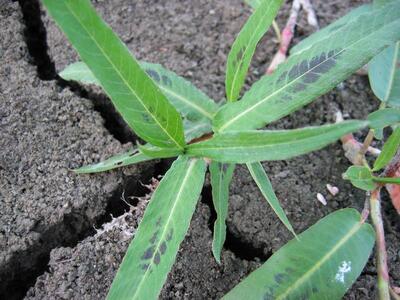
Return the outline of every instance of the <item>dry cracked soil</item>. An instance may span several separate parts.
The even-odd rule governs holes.
[[[76,175],[69,170],[84,164],[95,162],[132,147],[137,138],[124,124],[101,90],[61,80],[56,73],[79,58],[37,0],[16,1],[0,0],[0,128],[0,299],[104,299],[109,287],[146,206],[148,190],[143,186],[166,171],[171,161],[155,161],[97,175]],[[224,98],[224,78],[225,60],[231,44],[251,11],[241,0],[160,1],[156,0],[92,1],[99,12],[139,59],[160,63],[188,79],[216,100]],[[176,262],[160,295],[160,299],[218,299],[293,237],[278,220],[259,192],[246,169],[238,166],[231,184],[227,236],[220,266],[215,261],[211,254],[212,226],[216,214],[212,207],[210,185],[206,183],[187,236],[181,246]],[[336,143],[316,152],[286,161],[264,163],[265,167],[287,214],[297,232],[302,231],[330,212],[343,207],[363,208],[364,194],[342,180],[341,175],[349,165],[343,154],[340,144]],[[273,124],[272,128],[293,128],[332,122],[334,113],[339,108],[350,118],[363,118],[378,106],[365,77],[353,76],[305,108]],[[388,203],[384,203],[385,225],[392,279],[395,285],[400,285],[400,255],[398,248],[400,237],[400,220]],[[259,43],[246,84],[246,88],[263,74],[278,44],[272,31]],[[371,258],[363,273],[346,295],[344,299],[376,299],[375,264]],[[362,2],[353,0],[333,1],[314,0],[321,27],[328,24]],[[295,38],[296,43],[312,32],[302,15]],[[284,5],[277,19],[280,26],[285,23],[290,7],[289,3]],[[341,192],[334,197],[328,195],[325,187],[328,182],[338,186]],[[326,195],[328,204],[324,206],[315,199],[318,192]],[[126,213],[132,205],[132,213]]]

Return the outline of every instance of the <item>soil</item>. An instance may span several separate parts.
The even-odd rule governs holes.
[[[1,57],[7,67],[0,70],[0,91],[5,101],[1,101],[0,208],[0,258],[0,298],[20,299],[26,294],[27,299],[103,299],[134,232],[126,232],[126,226],[135,229],[144,206],[134,202],[138,210],[109,231],[100,234],[90,229],[108,221],[107,214],[122,215],[127,208],[120,199],[123,189],[129,192],[124,196],[141,195],[146,191],[138,184],[164,172],[169,162],[143,164],[122,170],[90,176],[75,176],[67,169],[99,160],[130,147],[135,138],[123,125],[118,115],[109,109],[106,97],[97,90],[72,85],[57,78],[56,72],[78,59],[75,52],[43,10],[41,14],[36,0],[22,1],[18,4],[0,0]],[[251,10],[239,0],[193,1],[172,0],[167,2],[155,0],[95,1],[96,8],[139,59],[160,63],[188,79],[216,100],[223,99],[225,59],[231,44]],[[231,187],[227,240],[220,265],[216,264],[211,254],[212,226],[215,215],[211,205],[210,186],[205,186],[188,234],[181,247],[177,260],[161,294],[160,299],[218,299],[276,251],[292,237],[263,199],[245,167],[238,165]],[[348,207],[362,208],[365,195],[340,178],[350,163],[343,156],[340,144],[336,143],[324,149],[295,159],[263,164],[296,232],[301,232],[322,217],[339,208]],[[363,118],[378,105],[371,92],[366,78],[353,76],[334,90],[300,111],[273,124],[271,128],[294,128],[331,122],[338,107],[350,118]],[[390,204],[385,203],[385,225],[392,279],[395,285],[400,285],[400,254],[397,248],[400,238],[400,221]],[[276,38],[271,30],[259,44],[250,72],[248,85],[258,79],[264,72],[277,46]],[[372,258],[361,276],[346,295],[345,299],[376,299],[376,272]],[[313,0],[322,27],[364,1],[338,1],[331,3]],[[312,32],[303,15],[297,29],[296,42]],[[286,4],[279,14],[278,21],[281,27],[286,21],[290,5]],[[327,183],[339,186],[340,194],[330,197],[325,187]],[[328,203],[325,207],[315,199],[318,192],[324,194]]]

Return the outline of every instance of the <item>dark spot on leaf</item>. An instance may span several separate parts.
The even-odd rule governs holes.
[[[280,284],[284,281],[287,276],[287,275],[283,273],[279,273],[275,275],[274,274],[274,278],[276,282],[276,283]]]
[[[153,256],[155,247],[154,246],[150,246],[150,247],[146,249],[146,250],[141,258],[145,260],[149,259]]]
[[[173,235],[173,229],[171,228],[166,238],[167,241],[170,241],[172,239]]]
[[[150,240],[149,240],[151,244],[154,244],[157,238],[157,236],[159,232],[159,230],[158,230],[155,232],[154,233]]]
[[[303,82],[296,85],[293,89],[294,92],[298,92],[302,91],[306,89],[306,85],[315,82],[319,79],[321,75],[327,72],[333,68],[336,64],[336,60],[341,50],[339,49],[333,49],[328,52],[323,52],[313,57],[309,60],[304,60],[297,64],[293,66],[290,70],[288,74],[290,80],[294,80],[301,76]],[[281,80],[280,76],[278,80]]]
[[[160,262],[160,255],[161,254],[157,253],[156,254],[154,257],[153,261],[157,266]]]
[[[162,75],[162,80],[164,84],[165,85],[170,87],[171,85],[172,87],[172,82],[169,77],[165,76],[167,75]]]
[[[318,293],[319,289],[318,291],[318,288],[314,287],[313,286],[312,291],[314,294]]]
[[[299,66],[297,63],[296,65],[292,67],[288,74],[289,75],[289,79],[292,80],[296,79],[300,74],[299,70]]]
[[[263,296],[263,300],[271,300],[275,299],[274,294],[274,290],[270,287]]]
[[[279,76],[278,81],[279,82],[283,81],[286,77],[287,73],[287,71],[284,72]]]
[[[283,102],[287,102],[292,100],[292,96],[288,94],[286,94],[282,96],[280,101]]]
[[[120,165],[124,163],[121,161],[119,161],[114,164],[116,165]]]
[[[157,220],[156,225],[156,227],[160,227],[161,225],[162,218],[160,216]]]
[[[153,106],[149,106],[149,108],[148,109],[151,114],[155,113],[154,112],[154,110]]]
[[[148,114],[144,113],[141,114],[144,122],[149,123],[150,122],[150,118]]]
[[[309,72],[308,73],[304,75],[303,82],[307,84],[312,83],[313,83],[319,79],[320,75],[315,73],[312,71],[311,71]]]
[[[167,248],[166,242],[162,242],[160,246],[160,252],[162,256],[165,252]]]
[[[241,60],[243,56],[245,49],[245,47],[242,47],[239,51],[236,56],[236,60],[237,62]]]
[[[335,52],[335,50],[331,50],[328,52],[328,56],[329,58],[333,56],[334,56]]]
[[[147,270],[149,268],[149,264],[142,264],[141,267],[142,270]]]
[[[151,78],[157,82],[159,82],[160,81],[160,77],[158,73],[154,70],[150,69],[147,69],[146,72]]]
[[[307,60],[303,60],[299,65],[299,73],[302,74],[306,73],[308,70],[309,69]]]
[[[298,83],[294,86],[293,91],[296,92],[300,92],[305,90],[306,89],[306,85],[302,83]]]

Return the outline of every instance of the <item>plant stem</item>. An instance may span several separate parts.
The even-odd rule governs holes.
[[[357,160],[359,165],[363,165],[366,164],[365,155],[372,142],[374,137],[374,133],[373,130],[369,130],[369,131],[358,154]]]
[[[370,202],[371,216],[373,224],[375,228],[377,244],[377,252],[376,256],[377,262],[378,284],[379,298],[381,300],[390,300],[389,283],[389,277],[387,263],[387,255],[385,242],[383,222],[381,213],[380,190],[376,189],[371,193],[370,198]]]

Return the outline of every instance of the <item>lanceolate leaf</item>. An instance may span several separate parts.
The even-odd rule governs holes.
[[[299,240],[293,240],[280,249],[262,266],[251,274],[223,298],[225,300],[232,299],[272,299],[276,300],[293,299],[326,299],[335,300],[341,298],[358,277],[368,260],[374,244],[374,231],[369,224],[362,223],[360,214],[355,209],[344,209],[335,212],[322,219],[299,236]]]
[[[211,119],[218,109],[218,105],[200,90],[195,87],[187,80],[166,69],[160,65],[141,61],[139,64],[153,80],[171,103],[182,115],[191,121],[197,121],[202,118]],[[84,62],[77,62],[70,65],[58,74],[65,80],[72,80],[84,83],[85,84],[93,84],[100,85],[100,83]]]
[[[351,10],[348,14],[347,14],[336,21],[327,26],[322,29],[317,31],[296,45],[290,50],[290,54],[293,55],[297,54],[309,48],[315,44],[315,43],[325,39],[329,39],[331,35],[349,22],[353,20],[362,14],[366,13],[372,9],[372,4],[366,4]]]
[[[254,180],[265,198],[268,202],[271,207],[285,226],[286,226],[288,230],[292,232],[295,237],[296,235],[292,226],[279,202],[279,201],[275,194],[271,183],[263,167],[259,161],[255,163],[248,163],[247,166]]]
[[[268,29],[275,17],[282,3],[282,0],[262,0],[260,4],[247,21],[233,44],[227,60],[226,81],[226,93],[228,101],[236,101],[238,98],[244,82],[254,52],[258,43]]]
[[[383,168],[389,163],[396,153],[397,150],[400,146],[400,127],[397,127],[385,143],[384,145],[381,153],[374,163],[374,172]]]
[[[142,145],[139,144],[138,147],[142,153],[149,157],[156,158],[165,158],[174,157],[178,156],[184,152],[180,149],[174,148],[162,148],[151,145],[150,144]]]
[[[356,187],[363,190],[370,191],[375,189],[376,188],[371,171],[367,167],[363,166],[352,166],[347,169],[347,171],[343,174],[343,178],[351,181],[352,184]]]
[[[226,132],[214,135],[214,137],[205,141],[189,145],[187,149],[187,153],[194,156],[207,157],[220,162],[244,163],[268,160],[282,160],[307,153],[321,148],[335,141],[344,135],[358,130],[363,127],[366,126],[367,122],[359,121],[347,121],[342,123],[292,130],[259,131],[255,130],[249,131]]]
[[[213,254],[217,262],[220,263],[221,250],[225,241],[226,235],[226,223],[225,223],[228,211],[229,187],[233,174],[235,168],[235,164],[224,164],[212,161],[210,166],[210,170],[212,191],[212,197],[215,210],[217,214],[217,218],[214,224],[214,231],[212,247]]]
[[[395,106],[400,107],[400,41],[387,48],[373,58],[369,64],[369,77],[370,83],[375,95],[382,101],[391,106]]]
[[[186,157],[180,157],[172,166],[161,181],[152,197],[133,240],[130,245],[116,276],[107,297],[109,300],[132,299],[156,299],[172,266],[181,243],[188,229],[190,222],[193,213],[203,185],[206,166],[204,160],[190,159]]]
[[[330,90],[356,70],[365,64],[375,55],[400,38],[400,2],[396,1],[360,15],[332,33],[330,37],[317,42],[311,47],[289,58],[287,62],[280,67],[271,75],[265,76],[255,84],[243,97],[241,101],[223,106],[216,115],[213,122],[214,131],[218,132],[259,128],[288,114],[309,103],[318,96]]]
[[[95,164],[84,166],[74,170],[73,171],[80,174],[101,172],[137,163],[147,161],[153,159],[153,158],[147,156],[141,153],[137,148],[126,153],[117,155],[110,158],[101,162]]]
[[[105,23],[98,16],[88,0],[42,0],[51,15],[65,33],[83,60],[92,71],[105,91],[109,95],[117,109],[128,124],[133,128],[137,135],[154,145],[161,147],[183,148],[185,144],[181,117],[155,84],[140,67],[127,48]]]

